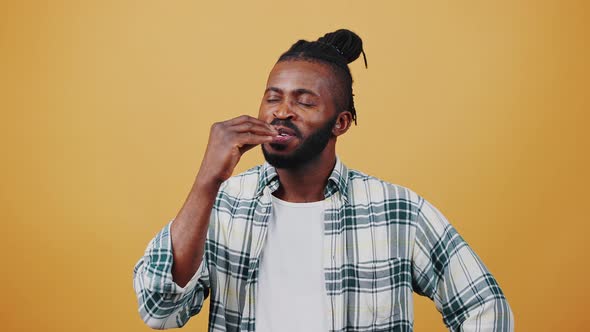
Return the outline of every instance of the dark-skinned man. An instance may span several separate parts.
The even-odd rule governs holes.
[[[281,56],[270,73],[257,118],[244,115],[212,125],[206,152],[188,197],[177,215],[151,242],[134,269],[134,285],[138,298],[140,316],[150,327],[159,329],[181,327],[201,310],[205,298],[210,297],[209,331],[413,331],[413,292],[429,297],[441,313],[445,324],[451,331],[514,331],[512,312],[497,282],[479,258],[438,210],[410,189],[383,181],[346,167],[336,155],[336,139],[345,133],[356,120],[349,63],[364,55],[361,38],[349,30],[340,29],[311,42],[300,40]],[[257,145],[261,146],[266,162],[232,178],[233,172],[243,154]]]

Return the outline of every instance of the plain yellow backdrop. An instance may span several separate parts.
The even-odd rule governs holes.
[[[588,292],[588,202],[590,74],[589,65],[590,19],[588,1],[300,1],[291,2],[255,1],[3,1],[0,5],[0,212],[2,235],[0,242],[0,324],[3,331],[147,331],[139,317],[132,285],[132,268],[152,236],[176,214],[188,193],[204,152],[211,123],[243,114],[256,115],[267,75],[279,55],[298,39],[313,39],[343,26],[357,32],[364,40],[369,66],[366,70],[360,60],[352,64],[359,124],[338,141],[338,154],[348,166],[413,189],[435,204],[451,221],[495,275],[513,307],[518,331],[583,331],[590,323],[586,308]],[[415,325],[417,331],[445,331],[443,323],[432,302],[417,296]],[[263,161],[258,148],[243,157],[238,172]],[[206,331],[207,313],[191,319],[185,330]]]

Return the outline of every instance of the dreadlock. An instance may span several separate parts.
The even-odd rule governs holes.
[[[366,69],[367,67],[367,62],[360,37],[352,31],[345,29],[341,29],[326,34],[315,41],[300,40],[295,43],[284,53],[279,58],[277,62],[293,60],[318,61],[326,64],[330,66],[337,79],[341,83],[343,90],[343,95],[338,97],[335,101],[338,112],[346,111],[350,111],[355,124],[357,124],[356,110],[354,104],[354,95],[352,89],[353,80],[347,63],[355,61],[362,53]]]

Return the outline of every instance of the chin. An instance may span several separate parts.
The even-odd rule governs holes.
[[[288,144],[272,143],[268,143],[267,151],[269,150],[273,152],[278,152],[279,154],[283,154],[288,153],[287,151],[293,149],[289,149],[289,145]]]
[[[293,152],[287,152],[287,146],[283,145],[269,144],[269,147],[262,145],[262,151],[265,159],[269,164],[278,169],[292,169],[298,167],[300,163],[296,159]]]
[[[288,151],[287,150],[279,151],[273,151],[272,147],[269,149],[262,145],[262,149],[265,159],[269,164],[278,169],[296,169],[304,166],[310,162],[319,158],[323,149],[316,151],[307,151],[304,149],[296,149]]]

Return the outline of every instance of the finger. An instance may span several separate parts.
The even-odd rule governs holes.
[[[237,146],[241,148],[247,145],[257,145],[267,143],[272,141],[273,137],[272,136],[260,135],[256,135],[249,132],[245,132],[247,133],[241,133],[236,135],[235,141]]]
[[[242,115],[226,121],[224,123],[230,126],[231,126],[243,123],[252,120],[261,121],[249,115]]]
[[[259,119],[247,115],[243,115],[229,120],[223,123],[227,125],[228,126],[232,126],[241,125],[247,123],[248,123],[259,125],[271,129],[274,133],[276,130],[274,127],[267,123]]]
[[[278,131],[273,127],[265,123],[262,124],[253,122],[247,122],[232,126],[231,129],[236,132],[241,133],[249,132],[254,134],[274,136],[278,135]]]

